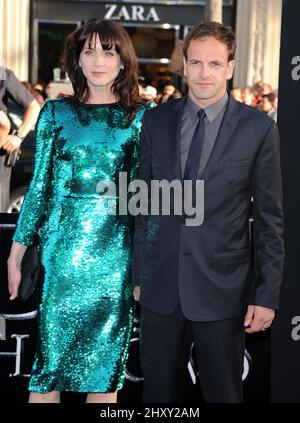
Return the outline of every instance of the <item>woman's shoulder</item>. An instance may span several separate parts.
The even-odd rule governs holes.
[[[144,112],[145,112],[152,109],[156,107],[158,105],[153,101],[148,101],[142,108]]]
[[[138,117],[143,117],[144,113],[156,107],[157,105],[153,101],[149,101],[148,103],[141,105],[142,106],[138,109],[137,114]]]
[[[53,111],[58,108],[60,109],[63,108],[69,108],[72,103],[72,99],[69,97],[61,97],[57,98],[51,99],[46,99],[42,107],[42,110],[53,110]]]

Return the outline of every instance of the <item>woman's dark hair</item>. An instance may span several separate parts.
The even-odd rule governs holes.
[[[138,79],[138,65],[133,45],[129,36],[125,29],[117,23],[111,21],[94,19],[84,24],[69,35],[65,44],[64,59],[66,70],[73,86],[74,94],[73,98],[81,103],[85,103],[90,97],[90,91],[85,77],[79,64],[79,56],[87,40],[92,42],[95,35],[98,35],[103,49],[108,50],[114,48],[119,55],[125,69],[121,69],[112,87],[113,94],[118,98],[120,105],[132,119],[137,109],[141,107],[141,101],[139,100]]]

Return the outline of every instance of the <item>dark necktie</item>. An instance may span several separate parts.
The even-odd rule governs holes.
[[[192,180],[193,192],[195,191],[196,183],[197,176],[199,167],[201,152],[203,144],[204,138],[204,119],[206,115],[204,109],[200,109],[198,112],[199,120],[194,133],[189,150],[185,168],[184,175],[184,180]],[[193,201],[195,198],[193,194]],[[194,200],[193,203],[194,206]]]

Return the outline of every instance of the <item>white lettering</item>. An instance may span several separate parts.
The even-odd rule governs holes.
[[[145,20],[143,15],[144,11],[144,7],[142,6],[132,6],[132,20],[136,20],[143,21]]]
[[[139,5],[126,6],[122,6],[118,10],[118,5],[112,4],[105,4],[105,8],[108,9],[103,19],[110,19],[119,20],[123,19],[127,21],[150,21],[159,22],[160,19],[156,10],[154,7],[150,7],[147,15],[143,6]]]
[[[122,6],[118,15],[118,18],[116,19],[121,20],[119,19],[124,18],[126,20],[131,20],[131,18],[127,10],[126,6]]]
[[[152,21],[159,22],[160,20],[160,19],[154,7],[151,7],[147,16],[145,20],[148,21],[152,19],[154,20]]]
[[[107,4],[106,3],[105,8],[108,8],[108,10],[104,17],[104,19],[116,19],[116,17],[113,17],[113,14],[117,7],[117,5],[113,5]]]
[[[293,325],[297,325],[292,329],[291,336],[294,341],[299,341],[300,339],[300,316],[294,316],[291,323]]]
[[[300,56],[296,56],[292,58],[292,65],[296,65],[292,70],[291,75],[293,80],[298,81],[300,78]]]

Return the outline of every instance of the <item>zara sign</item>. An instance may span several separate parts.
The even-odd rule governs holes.
[[[145,7],[141,5],[131,5],[123,6],[115,4],[105,4],[105,9],[107,9],[104,19],[121,20],[131,21],[152,22],[159,22],[160,18],[155,8],[156,7]]]

